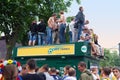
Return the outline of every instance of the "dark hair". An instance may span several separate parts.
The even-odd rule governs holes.
[[[58,69],[56,71],[57,76],[58,75],[60,74],[60,73]]]
[[[66,65],[65,68],[67,70],[68,70],[72,67],[70,65]]]
[[[109,75],[111,73],[111,69],[107,67],[106,67],[102,69],[104,70],[103,71],[105,75]]]
[[[115,67],[111,70],[113,70],[117,69],[120,73],[120,68],[119,67]]]
[[[44,19],[40,19],[40,20],[43,24],[44,20]]]
[[[35,70],[35,72],[38,72],[39,71],[39,67],[37,66]]]
[[[46,64],[42,66],[43,70],[44,68],[46,72],[47,70],[48,72],[49,68],[48,64]]]
[[[50,72],[54,73],[55,71],[56,73],[56,68],[54,67],[53,66],[50,70]]]
[[[83,7],[81,5],[79,8],[80,12]]]
[[[22,69],[26,70],[24,69],[26,69],[26,65],[22,65]]]
[[[89,20],[86,20],[85,23],[89,24]]]
[[[0,63],[3,63],[4,60],[2,59],[0,59]]]
[[[86,69],[86,63],[84,62],[79,62],[78,65],[82,66],[80,67],[85,67]]]
[[[70,76],[74,76],[76,73],[75,69],[71,67],[68,71],[68,75]]]
[[[27,62],[28,67],[29,65],[30,70],[36,69],[36,61],[32,59],[29,59]]]
[[[60,11],[60,14],[64,14],[64,12],[62,11]]]
[[[53,13],[52,16],[56,16],[56,13]]]

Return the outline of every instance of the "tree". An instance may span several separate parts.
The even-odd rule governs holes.
[[[100,61],[100,65],[101,67],[110,66],[120,66],[120,57],[117,53],[116,51],[112,52],[109,51],[111,50],[105,49],[104,51],[105,57],[104,55],[105,58],[104,59]]]
[[[116,56],[114,59],[114,64],[115,66],[119,66],[120,68],[120,56]]]
[[[34,15],[36,12],[37,11],[34,5],[36,4],[34,3],[33,5],[29,5],[27,1],[25,1],[19,0],[21,1],[15,0],[16,1],[12,0],[1,0],[0,2],[0,6],[2,6],[2,8],[0,8],[1,15],[0,16],[0,31],[4,32],[6,40],[6,42],[9,47],[8,48],[7,57],[8,59],[11,55],[12,50],[15,45],[15,43],[20,41],[23,37],[23,36],[26,32],[28,29],[28,23],[29,25],[32,20],[33,20],[34,16]]]
[[[26,41],[25,39],[27,35],[26,36],[28,29],[29,31],[29,26],[34,19],[36,15],[37,16],[38,16],[46,21],[47,21],[49,17],[50,17],[52,13],[57,12],[55,13],[59,13],[60,10],[67,11],[67,9],[71,4],[73,0],[0,0],[0,7],[1,5],[0,12],[0,31],[3,32],[4,32],[6,40],[7,46],[8,44],[7,50],[8,48],[7,54],[7,58],[10,58],[11,56],[12,50],[15,45],[16,42],[20,42],[21,43]],[[75,0],[78,2],[81,0]]]

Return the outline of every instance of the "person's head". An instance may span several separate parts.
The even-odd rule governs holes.
[[[60,11],[60,15],[63,15],[64,13],[64,11]]]
[[[64,68],[64,75],[67,75],[68,74],[68,70],[72,67],[70,65],[66,65]]]
[[[98,72],[98,67],[96,66],[91,66],[90,69],[92,73],[97,74]]]
[[[57,69],[56,70],[56,74],[59,75],[60,75],[60,71]]]
[[[39,70],[39,72],[48,72],[49,70],[49,68],[48,64],[46,64],[42,66]]]
[[[83,7],[81,6],[80,5],[79,9],[82,13],[83,11]]]
[[[68,75],[71,76],[75,76],[76,74],[76,73],[75,69],[71,67],[68,71]]]
[[[84,62],[79,62],[78,65],[78,71],[79,69],[81,73],[82,72],[86,69],[86,63]]]
[[[27,72],[26,65],[22,65],[22,72],[21,70],[20,75],[22,75],[22,76],[26,74],[27,74]]]
[[[3,63],[4,59],[0,59],[0,63]]]
[[[91,33],[94,33],[93,29],[89,29]]]
[[[89,30],[87,26],[84,26],[83,31],[84,33],[88,33]]]
[[[73,18],[72,16],[71,21],[74,21],[74,17]]]
[[[40,22],[43,23],[44,23],[44,19],[40,19]]]
[[[32,59],[29,59],[27,62],[26,66],[27,70],[35,70],[36,68],[36,61]]]
[[[35,19],[33,22],[32,20],[32,24],[36,24],[37,21]]]
[[[16,65],[12,64],[8,64],[10,65],[6,65],[3,69],[3,75],[5,80],[16,80],[18,74],[18,70]]]
[[[54,14],[53,12],[52,17],[54,17],[55,20],[57,16],[55,12]]]
[[[56,75],[56,69],[57,68],[53,67],[51,68],[50,69],[50,74],[52,75]]]
[[[88,34],[93,35],[94,35],[94,33],[93,29],[88,29]]]
[[[89,24],[89,20],[86,20],[85,23],[85,25]]]
[[[117,78],[120,77],[120,68],[118,67],[114,67],[112,70],[112,71],[116,78],[117,76]]]
[[[106,67],[102,69],[103,71],[103,76],[104,76],[108,77],[111,72],[111,69],[107,67]]]

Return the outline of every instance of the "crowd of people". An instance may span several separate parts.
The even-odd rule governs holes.
[[[59,15],[60,15],[60,18],[57,18],[57,16],[54,12],[52,15],[48,20],[47,25],[45,23],[43,19],[42,18],[38,24],[36,21],[33,21],[30,27],[30,30],[28,34],[29,34],[29,40],[28,45],[35,45],[37,43],[38,45],[53,44],[62,44],[66,42],[66,36],[65,38],[66,30],[66,19],[64,15],[64,13],[62,10]],[[78,14],[74,17],[71,18],[71,21],[68,26],[69,26],[69,41],[70,43],[75,42],[85,42],[90,43],[92,48],[91,51],[92,55],[97,56],[104,56],[103,48],[99,45],[98,41],[98,37],[97,34],[94,33],[93,29],[90,29],[87,24],[89,24],[89,21],[87,20],[85,20],[85,16],[83,12],[83,7],[80,7],[79,10]]]
[[[42,65],[44,66],[38,67],[37,66],[36,61],[33,59],[29,59],[26,63],[26,64],[21,66],[20,62],[18,62],[14,60],[1,60],[0,63],[0,80],[77,80],[76,73],[76,72],[75,68],[70,65],[68,65],[64,66],[64,73],[60,75],[60,71],[54,67],[49,67],[49,65],[47,64]],[[113,67],[115,68],[110,67],[106,67],[99,69],[98,66],[90,66],[90,69],[87,69],[87,66],[85,62],[81,61],[80,63],[79,61],[77,68],[78,66],[78,69],[81,73],[79,77],[79,80],[120,80],[120,68],[118,67]]]

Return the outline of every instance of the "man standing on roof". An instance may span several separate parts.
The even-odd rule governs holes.
[[[31,25],[30,26],[30,30],[28,34],[29,36],[29,40],[28,45],[31,46],[31,45],[34,46],[36,42],[37,34],[37,25],[36,21],[33,21]]]
[[[48,21],[47,34],[47,44],[52,44],[52,31],[56,25],[56,21],[55,23],[56,18],[56,14],[54,12],[51,17],[50,17]]]
[[[60,43],[65,43],[66,42],[65,39],[65,35],[66,23],[66,19],[64,15],[64,12],[62,10],[60,13],[60,19],[56,22],[59,22],[60,26],[59,31],[59,39]]]
[[[85,17],[85,15],[83,13],[83,7],[80,7],[79,10],[78,14],[75,16],[75,26],[74,26],[77,30],[78,28],[78,36],[77,38],[79,41],[80,37],[82,31],[82,27],[84,27]]]

